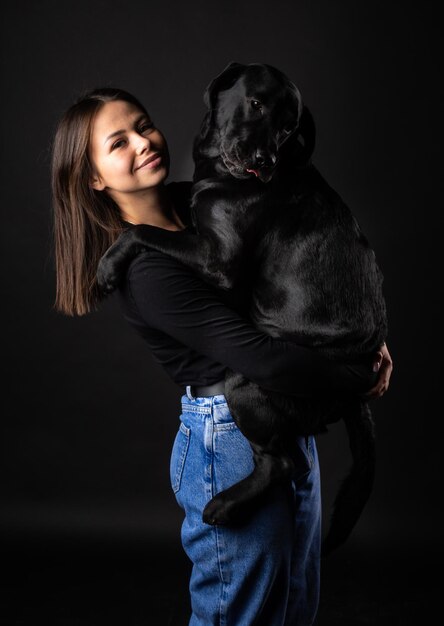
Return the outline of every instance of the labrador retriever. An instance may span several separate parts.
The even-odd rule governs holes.
[[[298,88],[283,72],[269,65],[232,63],[208,85],[204,97],[208,109],[193,147],[195,169],[191,209],[194,229],[173,232],[142,224],[126,230],[100,260],[97,276],[100,288],[107,294],[119,283],[131,258],[146,246],[168,253],[197,271],[204,279],[224,290],[241,289],[248,292],[248,315],[255,326],[270,335],[309,346],[330,357],[347,361],[355,372],[363,371],[387,336],[387,314],[382,288],[383,278],[374,253],[348,206],[321,176],[311,159],[315,144],[315,126],[309,110],[303,102]],[[305,399],[267,391],[235,372],[227,371],[225,386],[227,402],[238,427],[251,443],[256,467],[250,476],[215,496],[204,509],[203,520],[210,524],[236,523],[253,509],[273,484],[294,477],[294,435],[315,435],[326,430],[327,425],[343,418],[348,434],[353,464],[336,497],[328,533],[321,548],[324,556],[347,540],[372,492],[375,464],[374,426],[369,405],[361,396],[341,396],[333,392]]]

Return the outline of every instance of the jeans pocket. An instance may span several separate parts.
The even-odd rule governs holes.
[[[175,494],[179,491],[182,476],[190,440],[190,429],[181,423],[174,442],[171,455],[170,468],[170,477],[172,489]]]
[[[216,425],[214,429],[215,434],[214,439],[213,480],[214,488],[217,493],[237,483],[248,476],[254,470],[253,452],[250,444],[234,422],[229,422]]]

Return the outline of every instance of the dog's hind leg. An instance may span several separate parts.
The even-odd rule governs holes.
[[[271,395],[241,375],[232,373],[226,377],[226,395],[231,414],[242,433],[249,441],[253,451],[254,467],[253,472],[242,480],[214,496],[203,510],[203,521],[209,524],[227,524],[239,522],[256,506],[261,498],[272,485],[292,477],[295,467],[290,452],[283,444],[288,441],[281,429],[283,421],[278,408],[273,405]]]
[[[268,453],[263,447],[250,444],[253,450],[254,468],[251,474],[242,480],[214,496],[205,507],[202,518],[205,523],[213,525],[218,524],[226,525],[239,523],[246,518],[267,492],[272,485],[292,477],[294,470],[294,464],[289,455],[282,452],[278,455]]]

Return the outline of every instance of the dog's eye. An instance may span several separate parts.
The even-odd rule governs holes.
[[[251,107],[256,110],[260,110],[262,109],[262,105],[260,101],[254,99],[252,100],[251,101]]]

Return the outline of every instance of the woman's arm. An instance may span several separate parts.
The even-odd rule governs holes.
[[[307,396],[324,391],[359,393],[367,392],[376,383],[371,365],[367,368],[349,368],[324,357],[314,350],[272,337],[257,330],[233,310],[224,304],[219,293],[201,280],[188,268],[167,255],[149,249],[134,260],[127,275],[128,286],[134,303],[147,326],[158,329],[193,349],[242,374],[265,389],[298,396]]]

